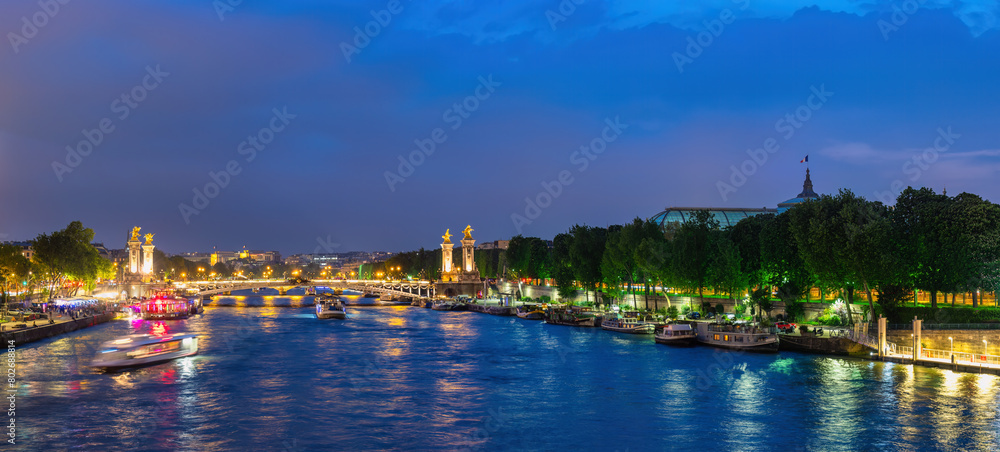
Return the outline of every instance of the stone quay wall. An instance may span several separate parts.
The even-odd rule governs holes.
[[[109,312],[89,317],[52,324],[47,324],[36,327],[31,327],[8,331],[3,331],[2,336],[5,343],[10,340],[14,340],[15,345],[19,345],[40,340],[92,326],[110,321],[115,318],[116,313]],[[25,323],[30,325],[31,321]]]

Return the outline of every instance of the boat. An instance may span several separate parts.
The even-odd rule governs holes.
[[[320,319],[347,319],[346,310],[343,302],[338,298],[331,296],[332,300],[323,299],[324,301],[316,303],[316,316]]]
[[[682,346],[689,346],[694,345],[697,341],[696,333],[689,323],[675,323],[666,325],[658,332],[654,336],[655,342],[663,344]]]
[[[449,299],[444,300],[438,300],[434,301],[431,305],[431,309],[437,311],[451,311],[456,310],[458,303]]]
[[[653,334],[655,328],[654,324],[644,322],[638,318],[638,313],[632,312],[628,312],[623,315],[619,314],[603,319],[601,323],[601,328],[605,330],[623,333],[636,334]]]
[[[384,293],[379,296],[379,301],[396,301],[394,297],[390,294],[388,293]]]
[[[549,324],[583,327],[597,327],[601,325],[601,317],[596,313],[582,310],[571,306],[569,309],[560,309],[551,308],[546,311],[545,322]]]
[[[338,299],[338,298],[331,294],[327,293],[317,293],[313,299],[315,304],[328,303],[332,302]]]
[[[520,318],[530,320],[544,320],[545,316],[545,311],[534,305],[522,305],[517,307],[516,314]]]
[[[172,334],[168,335],[139,334],[135,335],[123,336],[111,341],[104,342],[99,351],[91,363],[91,367],[107,370],[112,370],[139,367],[197,354],[198,350],[198,336],[194,334]]]
[[[716,347],[749,351],[773,353],[778,351],[778,337],[775,327],[765,328],[752,325],[736,325],[699,322],[696,329],[697,342]]]
[[[197,303],[191,300],[170,294],[159,294],[152,298],[139,303],[139,317],[145,320],[176,320],[186,318],[203,310],[200,300]]]

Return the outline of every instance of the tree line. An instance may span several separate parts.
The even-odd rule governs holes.
[[[552,280],[564,298],[585,290],[587,298],[599,291],[613,299],[625,299],[638,293],[648,294],[655,286],[697,295],[703,300],[706,288],[743,300],[759,313],[770,311],[773,298],[783,301],[789,314],[801,315],[800,301],[815,287],[824,295],[837,292],[850,304],[863,299],[870,319],[880,311],[888,316],[912,298],[915,290],[929,292],[932,309],[950,293],[953,305],[958,293],[971,293],[974,308],[982,304],[977,293],[1000,290],[1000,206],[968,192],[951,197],[928,188],[906,188],[892,207],[860,197],[848,190],[800,203],[780,214],[761,214],[744,219],[730,227],[721,227],[709,211],[694,212],[686,222],[658,225],[638,217],[628,224],[605,227],[575,225],[549,242],[537,237],[513,236],[506,251],[477,252],[477,263],[483,276],[539,281]],[[404,273],[434,279],[439,273],[442,252],[422,250],[395,255],[386,265],[402,267]],[[461,253],[455,249],[456,266],[460,263]]]

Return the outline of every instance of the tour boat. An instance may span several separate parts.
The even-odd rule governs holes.
[[[335,298],[331,301],[324,301],[316,304],[316,316],[320,319],[346,319],[346,309],[342,301],[338,298]]]
[[[759,352],[778,352],[778,338],[775,328],[765,328],[749,325],[730,325],[701,322],[697,324],[696,334],[698,342],[708,345],[717,347]]]
[[[193,334],[173,334],[167,335],[139,334],[120,337],[114,340],[103,343],[99,351],[91,363],[91,367],[107,370],[121,369],[144,366],[183,357],[198,354],[198,336]]]
[[[545,322],[549,324],[583,327],[597,327],[601,325],[601,318],[595,313],[571,308],[569,309],[549,309],[546,313],[545,318]]]
[[[161,294],[140,303],[140,317],[144,320],[174,320],[183,319],[200,312],[201,306],[200,300],[197,304],[188,299],[166,294]]]
[[[516,315],[520,318],[530,320],[543,320],[545,315],[545,311],[534,305],[523,305],[518,307],[517,308]]]
[[[641,321],[638,317],[638,313],[626,313],[624,316],[620,315],[615,315],[609,318],[605,318],[601,323],[601,328],[605,330],[624,333],[635,334],[653,334],[655,328],[654,324]]]
[[[691,324],[681,323],[669,324],[663,327],[660,331],[655,334],[654,338],[655,342],[663,344],[683,346],[689,346],[694,345],[697,341],[695,330],[691,328]]]

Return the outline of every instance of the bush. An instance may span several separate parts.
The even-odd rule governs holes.
[[[800,325],[799,328],[799,330],[801,334],[805,334],[809,332],[809,327],[806,325]]]
[[[736,315],[738,317],[742,318],[746,312],[747,306],[745,305],[737,304],[736,306],[735,304],[733,311]]]
[[[722,303],[718,303],[715,308],[715,312],[718,314],[724,314],[725,312],[725,307]]]
[[[786,300],[785,312],[786,312],[788,322],[789,321],[796,321],[802,318],[804,314],[804,306],[802,302],[796,301]]]
[[[667,317],[668,317],[672,320],[676,319],[678,315],[678,310],[676,307],[672,306],[668,308],[667,307],[666,313]]]
[[[683,315],[687,315],[691,310],[691,306],[687,304],[686,304],[681,307],[681,312]]]
[[[547,296],[541,296],[538,300],[542,303],[550,303],[551,301],[551,297],[546,295]]]

